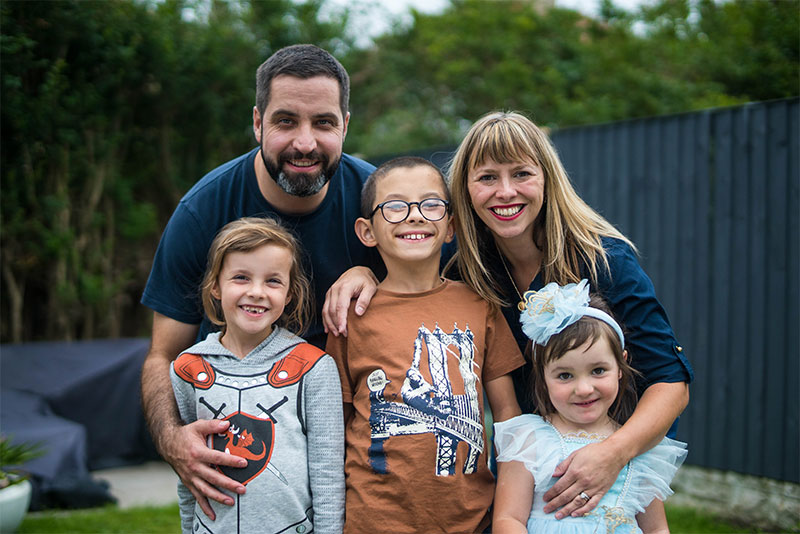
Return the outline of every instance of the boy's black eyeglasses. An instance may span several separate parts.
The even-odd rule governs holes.
[[[388,200],[377,205],[370,215],[371,219],[379,209],[387,222],[396,224],[404,221],[408,218],[412,206],[416,205],[424,218],[429,221],[433,222],[441,220],[449,212],[449,202],[438,198],[431,198],[416,202],[408,202],[401,200]]]

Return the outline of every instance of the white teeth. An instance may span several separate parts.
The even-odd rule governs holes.
[[[497,214],[504,217],[509,217],[514,215],[520,212],[523,206],[518,205],[513,207],[505,208],[491,208]]]
[[[302,167],[310,167],[316,164],[314,163],[316,162],[308,162],[302,161],[290,160],[290,162],[293,166]]]
[[[265,308],[261,307],[246,306],[242,306],[242,309],[247,312],[252,313],[261,313],[265,311]]]
[[[429,236],[426,234],[406,234],[400,237],[404,238],[402,239],[419,240],[424,239]]]

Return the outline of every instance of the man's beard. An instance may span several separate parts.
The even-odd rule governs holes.
[[[338,169],[340,158],[332,162],[326,157],[314,151],[308,154],[297,152],[280,154],[277,162],[268,158],[262,148],[261,153],[264,164],[269,175],[283,191],[290,195],[300,197],[309,197],[321,191]],[[288,173],[282,170],[289,160],[300,160],[302,159],[320,161],[323,169],[316,173],[298,173],[294,172]]]

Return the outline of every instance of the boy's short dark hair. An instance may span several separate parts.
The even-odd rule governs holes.
[[[340,106],[343,118],[347,115],[349,104],[350,81],[348,73],[338,60],[325,50],[316,46],[308,44],[299,44],[285,47],[277,51],[259,66],[256,75],[256,108],[262,116],[269,102],[272,79],[280,75],[288,75],[303,79],[307,79],[317,76],[325,76],[337,80],[340,91]]]
[[[368,219],[373,211],[376,193],[377,182],[384,177],[391,171],[398,168],[412,168],[420,166],[424,166],[433,169],[440,179],[445,196],[444,200],[450,201],[450,195],[446,180],[440,169],[430,161],[420,157],[412,156],[401,156],[389,160],[380,165],[369,176],[362,187],[361,198],[361,216]]]

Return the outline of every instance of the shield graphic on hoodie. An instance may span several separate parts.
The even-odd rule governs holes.
[[[261,419],[241,412],[237,412],[223,419],[230,422],[228,430],[223,434],[214,434],[210,437],[211,441],[211,448],[247,459],[247,467],[239,468],[224,466],[217,466],[218,470],[223,474],[245,485],[258,476],[266,467],[269,462],[274,447],[274,422],[269,419]]]

